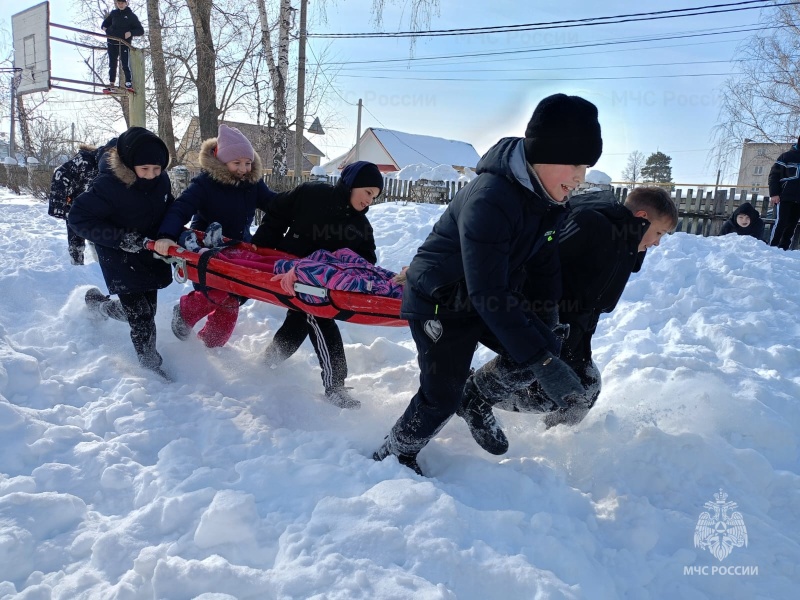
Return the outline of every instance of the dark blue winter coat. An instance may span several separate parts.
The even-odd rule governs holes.
[[[217,138],[211,138],[202,143],[199,155],[199,162],[203,171],[191,180],[190,184],[169,209],[159,229],[159,238],[168,238],[177,240],[185,224],[191,219],[191,229],[205,230],[213,221],[221,224],[223,235],[232,239],[249,242],[252,237],[250,230],[254,219],[256,208],[266,212],[269,202],[277,195],[262,181],[263,169],[260,157],[256,154],[249,174],[242,180],[238,180],[214,154],[217,144]]]
[[[561,277],[557,250],[558,230],[569,209],[548,196],[526,161],[522,138],[506,138],[501,140],[484,155],[477,166],[478,176],[456,195],[417,252],[409,267],[401,311],[403,318],[422,320],[437,317],[441,319],[474,315],[482,319],[493,334],[515,361],[525,364],[549,345],[532,323],[517,294],[525,278],[525,264],[540,252],[545,259],[539,266],[542,273],[549,273],[540,284],[550,289],[559,286]]]
[[[79,195],[75,200],[68,216],[69,227],[78,235],[94,243],[100,266],[110,294],[142,292],[163,288],[171,283],[171,269],[165,262],[153,257],[153,251],[127,252],[118,248],[126,233],[135,232],[154,240],[166,211],[173,200],[169,178],[165,172],[160,175],[156,187],[151,191],[146,192],[134,187],[136,176],[133,170],[123,164],[115,147],[105,155],[100,166],[100,174],[94,180],[89,190]]]

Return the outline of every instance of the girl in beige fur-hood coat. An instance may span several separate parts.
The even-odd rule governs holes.
[[[277,195],[269,189],[261,178],[263,172],[261,160],[246,137],[234,128],[221,124],[218,137],[206,140],[201,146],[199,157],[202,172],[195,177],[169,210],[161,225],[159,239],[177,240],[186,222],[191,218],[190,228],[205,231],[211,223],[219,223],[223,236],[248,243],[252,236],[250,231],[257,208],[266,212],[268,203]],[[206,323],[197,334],[207,347],[218,347],[226,344],[233,332],[238,316],[239,307],[246,299],[226,292],[194,284],[195,290],[183,296],[173,310],[172,329],[178,339],[187,340],[195,324],[207,316]]]
[[[253,152],[251,171],[239,179],[217,156],[218,138],[211,138],[203,142],[199,154],[201,173],[194,177],[188,187],[177,199],[162,222],[158,238],[177,240],[185,225],[191,218],[191,228],[203,231],[213,222],[221,223],[223,235],[232,239],[249,242],[252,236],[250,229],[254,220],[256,208],[266,212],[268,203],[277,195],[268,188],[261,178],[263,174],[262,162],[258,154]]]

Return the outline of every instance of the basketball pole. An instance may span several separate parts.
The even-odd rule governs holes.
[[[129,103],[129,117],[131,126],[146,127],[145,76],[145,63],[143,50],[138,48],[130,48],[131,69],[135,92],[128,97]]]

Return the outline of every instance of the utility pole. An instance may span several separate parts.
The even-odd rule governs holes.
[[[16,160],[16,148],[15,125],[16,118],[15,113],[16,80],[17,71],[12,71],[10,109],[10,128],[9,151],[9,156],[15,160]]]
[[[299,178],[302,174],[303,161],[304,121],[305,69],[306,57],[306,41],[307,33],[306,28],[308,0],[301,0],[300,9],[299,49],[298,54],[298,72],[296,110],[296,130],[294,164],[294,175]]]
[[[358,103],[357,128],[357,137],[355,149],[355,159],[356,161],[360,160],[359,156],[361,131],[361,125],[362,103],[362,99],[359,98]]]

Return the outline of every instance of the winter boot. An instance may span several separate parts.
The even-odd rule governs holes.
[[[406,455],[393,453],[391,449],[389,440],[387,436],[382,446],[373,454],[373,459],[376,461],[381,461],[391,455],[395,455],[397,458],[400,464],[412,470],[420,476],[424,476],[424,475],[416,459],[416,455]]]
[[[267,367],[272,370],[277,369],[279,364],[281,364],[286,358],[276,343],[271,343],[264,352],[264,361]]]
[[[183,317],[181,311],[180,302],[174,306],[171,324],[172,331],[177,338],[183,341],[187,340],[193,330],[186,322]]]
[[[151,371],[159,376],[166,383],[173,383],[174,379],[160,366],[155,366],[149,367],[145,366],[144,368]]]
[[[85,303],[90,312],[93,317],[102,320],[107,320],[109,317],[102,309],[105,304],[110,301],[110,298],[102,293],[100,289],[96,288],[90,288],[85,295]]]
[[[340,386],[341,387],[328,388],[325,393],[326,401],[340,408],[347,409],[359,409],[361,406],[361,402],[357,399],[353,398],[346,387]]]
[[[474,439],[483,449],[494,455],[501,455],[507,452],[509,445],[508,440],[498,423],[492,411],[492,405],[483,398],[474,382],[474,378],[470,376],[465,384],[462,404],[455,413],[465,420]]]
[[[124,322],[128,322],[127,316],[119,300],[111,300],[109,296],[104,295],[98,288],[91,288],[86,292],[85,301],[88,309],[93,318],[104,320],[110,318]]]

